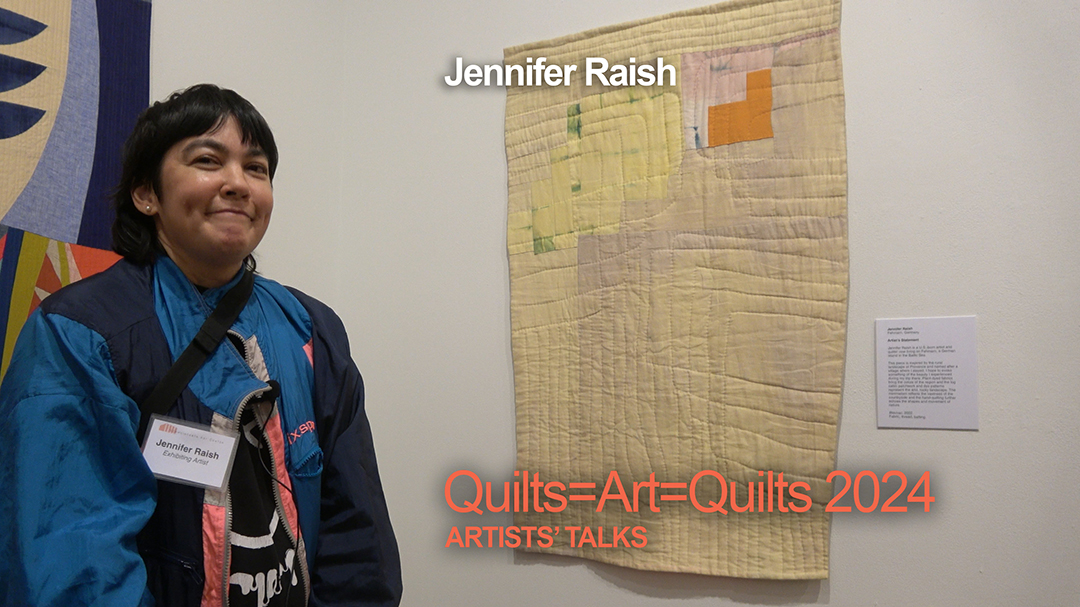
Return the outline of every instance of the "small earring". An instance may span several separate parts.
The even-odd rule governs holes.
[[[150,212],[151,208],[148,204],[146,207],[145,206],[147,212]]]

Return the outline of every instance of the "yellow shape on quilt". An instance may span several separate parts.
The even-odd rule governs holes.
[[[666,198],[669,175],[680,165],[682,155],[681,108],[677,94],[635,87],[589,96],[567,108],[567,143],[550,152],[551,178],[534,182],[531,189],[533,250],[535,254],[576,247],[578,234],[609,234],[619,232],[623,202]]]

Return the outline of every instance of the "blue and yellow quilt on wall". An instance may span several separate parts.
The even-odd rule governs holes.
[[[69,282],[106,268],[117,257],[107,251],[111,244],[111,191],[119,179],[121,146],[149,97],[149,62],[150,2],[141,0],[7,0],[0,5],[0,222],[4,243],[0,272],[0,314],[4,354],[2,370],[6,370],[15,335],[40,298]]]

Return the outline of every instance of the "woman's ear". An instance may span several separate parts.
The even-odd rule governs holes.
[[[148,216],[152,216],[158,212],[158,199],[151,183],[144,183],[131,189],[131,196],[133,203],[138,211]]]

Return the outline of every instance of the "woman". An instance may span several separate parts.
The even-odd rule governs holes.
[[[0,482],[0,578],[4,605],[396,605],[400,598],[400,566],[363,405],[363,383],[351,358],[343,325],[328,307],[301,293],[259,276],[225,341],[214,347],[167,414],[168,418],[237,438],[231,473],[220,488],[157,479],[140,450],[142,405],[227,292],[255,268],[252,253],[266,232],[273,206],[272,180],[279,159],[272,133],[260,113],[237,93],[210,85],[196,85],[144,110],[127,142],[113,230],[114,249],[124,257],[113,268],[72,285],[47,298],[26,323],[0,391]]]

